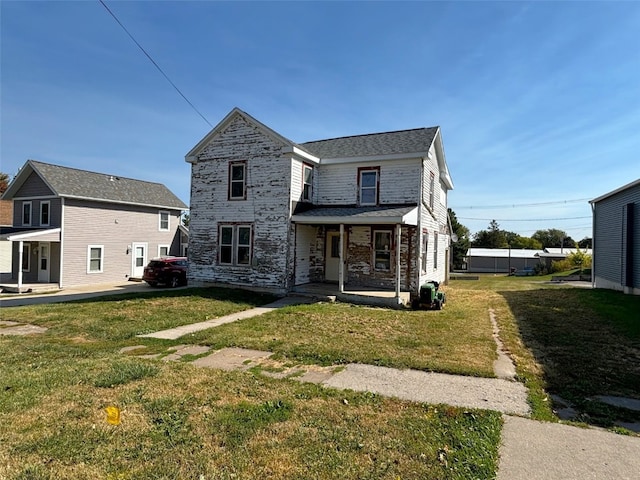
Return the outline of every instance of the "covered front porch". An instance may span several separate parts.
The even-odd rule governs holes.
[[[296,226],[295,241],[294,292],[312,293],[318,292],[342,301],[390,306],[403,306],[409,303],[410,291],[415,281],[415,265],[417,213],[417,206],[377,206],[373,207],[318,207],[293,216],[292,220]]]

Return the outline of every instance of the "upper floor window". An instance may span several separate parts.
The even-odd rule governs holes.
[[[358,180],[359,192],[358,201],[359,205],[378,205],[379,187],[379,167],[372,167],[374,168],[367,167],[367,168],[358,168]]]
[[[23,202],[22,207],[22,225],[25,226],[31,226],[32,218],[31,220],[32,214],[32,202],[28,201],[30,202]]]
[[[246,199],[246,162],[234,162],[229,164],[229,199]]]
[[[303,164],[303,189],[302,200],[308,202],[312,201],[312,194],[313,172],[313,168],[309,165]]]
[[[246,266],[250,265],[252,254],[252,229],[251,225],[221,225],[219,239],[219,260],[220,264]]]
[[[434,192],[435,186],[435,176],[433,172],[430,172],[430,176],[429,197],[429,205],[432,210],[434,207],[434,202],[435,190]]]
[[[160,211],[159,214],[159,230],[162,231],[169,231],[170,227],[170,216],[168,211]]]
[[[40,204],[40,225],[43,226],[49,226],[50,222],[50,202],[48,201],[42,201]]]

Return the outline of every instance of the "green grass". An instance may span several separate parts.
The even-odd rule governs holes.
[[[126,479],[149,478],[274,478],[361,479],[433,478],[454,479],[489,478],[495,477],[502,416],[492,412],[416,404],[385,398],[372,394],[337,391],[295,381],[268,378],[257,372],[225,372],[193,367],[189,363],[146,360],[118,353],[123,346],[145,343],[150,351],[161,351],[180,342],[135,338],[136,334],[211,318],[270,301],[270,297],[229,290],[193,289],[61,304],[3,309],[4,318],[49,327],[45,334],[23,337],[0,337],[0,422],[7,427],[0,429],[0,478],[16,479],[91,478]],[[454,332],[463,325],[461,305],[440,316],[437,312],[405,312],[338,305],[292,307],[266,319],[267,323],[285,322],[295,331],[298,316],[306,322],[322,322],[327,343],[344,334],[358,340],[361,358],[379,358],[379,364],[411,364],[413,355],[423,356],[420,362],[429,368],[487,373],[486,362],[493,357],[487,345],[486,320],[468,330],[468,341],[479,348],[482,359],[462,368],[446,357],[460,355],[462,343]],[[286,348],[288,332],[279,332],[281,354],[329,363],[350,361],[346,342],[316,353],[301,342],[311,331],[308,325],[301,329],[300,337]],[[106,406],[120,407],[122,423],[116,426],[106,423]],[[379,353],[365,345],[376,336]],[[237,342],[231,337],[220,344]]]

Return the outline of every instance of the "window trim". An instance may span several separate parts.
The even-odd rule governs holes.
[[[390,229],[379,228],[372,231],[372,253],[373,257],[372,262],[373,270],[379,272],[391,272],[393,264],[392,262],[394,249],[394,240],[393,231]],[[384,250],[376,250],[376,234],[383,233],[389,235],[389,247],[388,251],[389,255],[389,268],[378,268],[376,260],[376,253]]]
[[[427,273],[428,267],[428,256],[429,236],[429,232],[427,231],[423,231],[423,235],[422,248],[423,248],[422,257],[421,267],[422,273]]]
[[[380,185],[380,166],[375,166],[373,167],[359,167],[357,171],[357,182],[358,190],[357,188],[358,195],[357,202],[359,206],[375,206],[379,205]],[[362,201],[362,180],[363,174],[372,172],[376,174],[375,191],[375,200],[373,203],[367,202],[366,203]],[[365,187],[363,188],[370,189],[374,187]]]
[[[236,224],[219,224],[218,251],[218,265],[248,268],[252,266],[253,256],[253,243],[254,239],[253,224],[249,223],[240,223]],[[241,228],[249,228],[249,244],[239,244],[240,231]],[[249,247],[248,260],[246,263],[239,263],[239,249]],[[222,247],[231,247],[231,262],[222,262]],[[227,228],[231,229],[231,243],[222,244],[223,236],[222,231]]]
[[[313,185],[314,169],[312,165],[303,162],[302,167],[302,202],[312,202],[313,196]],[[311,173],[310,182],[306,182],[306,178],[305,174],[308,169]],[[308,190],[305,190],[305,188],[308,184]],[[308,191],[308,195],[304,195],[306,191]]]
[[[159,243],[157,253],[158,251],[158,257],[169,256],[170,254],[170,245],[166,244],[160,244]],[[166,248],[166,251],[167,253],[163,255],[161,252],[162,247],[163,248]]]
[[[158,227],[159,231],[164,232],[170,231],[170,220],[171,216],[169,211],[165,210],[160,210],[158,213]],[[162,219],[163,214],[166,214],[167,218],[167,227],[165,228],[162,227],[163,220]]]
[[[87,245],[87,274],[98,274],[104,272],[104,245]],[[99,270],[91,270],[91,249],[100,249],[100,265]]]
[[[50,226],[51,208],[51,203],[49,200],[45,200],[40,202],[40,226]],[[47,220],[45,223],[43,220],[43,206],[47,204]]]
[[[228,200],[232,201],[235,200],[246,200],[247,196],[247,161],[235,161],[229,162],[228,179]],[[241,165],[243,169],[242,188],[243,191],[242,196],[232,196],[233,189],[232,187],[234,182],[237,183],[241,181],[232,179],[233,168]]]
[[[438,265],[438,242],[439,238],[438,232],[434,232],[434,251],[433,255],[434,265],[433,269],[437,271]]]
[[[22,204],[22,213],[21,218],[22,222],[22,226],[32,226],[33,220],[33,208],[32,201],[23,201]],[[25,210],[28,205],[28,214],[29,218],[28,222],[25,222]]]

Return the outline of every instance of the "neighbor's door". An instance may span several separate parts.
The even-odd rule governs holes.
[[[50,281],[50,242],[40,242],[38,249],[38,282],[49,283]]]
[[[340,257],[339,252],[340,236],[340,232],[327,232],[325,259],[325,280],[339,282],[339,273]]]
[[[147,262],[147,243],[133,243],[132,246],[133,255],[132,262],[132,272],[131,277],[136,278],[142,278],[144,272],[144,268]]]

